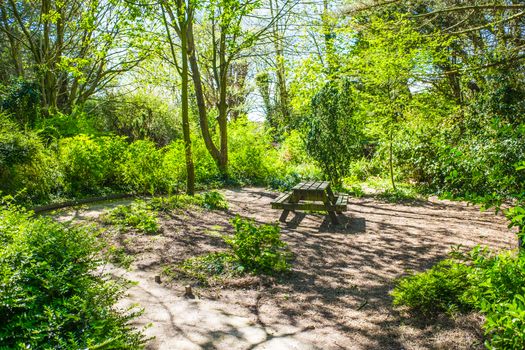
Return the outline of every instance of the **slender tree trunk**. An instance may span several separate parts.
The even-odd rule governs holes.
[[[288,91],[286,81],[286,68],[284,64],[284,52],[281,34],[279,32],[279,20],[276,18],[272,27],[275,52],[277,83],[277,87],[279,99],[278,100],[277,109],[279,112],[281,120],[277,123],[280,126],[290,124],[290,114]],[[270,1],[270,9],[272,17],[277,17],[277,13],[279,12],[277,0]]]
[[[227,115],[228,109],[227,98],[228,80],[227,82],[228,74],[228,66],[226,60],[226,40],[225,31],[221,28],[220,42],[219,47],[219,62],[220,80],[218,85],[219,89],[219,113],[218,120],[220,136],[220,156],[218,164],[221,175],[226,179],[228,178],[228,150],[227,127]]]
[[[228,159],[227,128],[227,106],[225,101],[221,108],[219,105],[219,116],[218,120],[220,132],[220,151],[214,143],[210,133],[205,101],[201,76],[195,50],[195,44],[192,25],[191,21],[188,25],[187,37],[188,53],[188,59],[191,70],[199,117],[199,121],[203,138],[207,149],[217,165],[222,175],[226,178],[228,169]],[[227,87],[225,82],[221,88],[220,92],[225,94]]]
[[[393,190],[396,191],[396,187],[394,178],[393,159],[393,139],[392,130],[390,131],[389,150],[389,162],[390,178]]]
[[[189,120],[188,89],[189,77],[188,68],[187,43],[186,28],[181,28],[181,73],[181,109],[183,129],[183,134],[185,150],[185,154],[187,178],[186,192],[190,195],[194,195],[195,189],[195,174],[194,167],[191,144],[191,138]]]
[[[187,181],[186,186],[186,192],[190,195],[194,195],[195,189],[195,174],[191,143],[191,138],[189,118],[189,105],[188,101],[189,79],[188,52],[188,29],[192,19],[192,11],[180,0],[176,2],[176,17],[170,6],[165,3],[161,3],[162,15],[165,28],[170,47],[171,54],[173,59],[173,63],[177,70],[181,78],[181,114],[185,155]],[[180,58],[181,66],[179,66],[177,56],[166,16],[167,11],[172,22],[171,27],[174,28],[180,40]]]

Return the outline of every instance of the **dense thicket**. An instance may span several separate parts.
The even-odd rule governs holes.
[[[15,207],[0,208],[0,240],[2,247],[0,254],[0,274],[1,278],[0,299],[0,347],[4,349],[81,349],[90,348],[119,349],[142,349],[146,338],[128,323],[137,314],[124,310],[115,309],[114,305],[123,295],[123,284],[110,280],[98,269],[103,264],[99,253],[102,245],[93,232],[85,229],[67,227],[48,218],[31,219],[31,214]]]

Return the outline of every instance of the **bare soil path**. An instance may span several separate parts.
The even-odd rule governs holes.
[[[288,224],[281,224],[283,237],[295,256],[292,273],[278,280],[258,279],[235,281],[223,287],[197,290],[197,299],[183,297],[184,283],[180,281],[158,284],[154,280],[164,266],[179,262],[188,257],[225,248],[217,233],[232,232],[228,220],[236,214],[251,218],[260,223],[275,222],[281,212],[270,209],[270,201],[278,195],[259,187],[222,191],[231,206],[228,212],[197,210],[182,211],[163,218],[161,235],[155,236],[123,234],[119,241],[136,259],[130,272],[114,268],[114,272],[138,282],[122,304],[139,303],[146,311],[136,322],[139,327],[151,323],[146,333],[156,337],[148,345],[148,349],[363,349],[482,349],[481,317],[475,314],[449,319],[431,320],[404,315],[392,308],[389,293],[398,277],[406,274],[408,270],[422,271],[445,257],[451,246],[462,245],[468,248],[481,244],[497,249],[511,249],[515,247],[515,237],[507,228],[504,218],[463,203],[433,200],[406,205],[386,203],[370,198],[350,199],[349,208],[336,227],[322,214],[290,215]],[[101,208],[74,214],[77,218],[97,216]]]

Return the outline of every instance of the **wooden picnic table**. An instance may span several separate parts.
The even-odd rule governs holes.
[[[348,195],[344,194],[334,195],[330,187],[329,182],[323,181],[311,181],[309,182],[302,182],[293,187],[292,191],[282,194],[271,203],[273,209],[284,209],[279,220],[285,222],[290,211],[302,210],[323,211],[327,211],[333,224],[339,224],[336,213],[340,214],[347,209]]]

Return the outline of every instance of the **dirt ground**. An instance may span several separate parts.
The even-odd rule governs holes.
[[[222,191],[231,206],[227,212],[199,210],[182,211],[163,218],[161,234],[154,236],[126,234],[119,235],[119,243],[136,257],[130,271],[114,268],[113,273],[137,282],[121,306],[136,303],[145,309],[144,313],[135,323],[139,327],[151,324],[145,333],[155,337],[148,344],[148,349],[283,349],[482,349],[481,316],[473,314],[452,319],[444,317],[432,320],[411,316],[393,309],[390,294],[396,278],[410,271],[422,271],[446,256],[452,246],[461,245],[466,249],[482,243],[496,249],[514,249],[515,237],[507,228],[504,218],[463,203],[433,200],[403,205],[383,202],[370,198],[350,198],[347,212],[339,218],[342,224],[335,226],[322,214],[290,214],[286,224],[281,223],[282,235],[295,257],[291,274],[278,280],[256,279],[233,282],[221,288],[194,289],[197,297],[193,299],[184,297],[184,281],[155,283],[155,276],[160,275],[164,266],[179,262],[186,258],[225,248],[218,234],[232,231],[228,221],[236,214],[264,223],[276,222],[281,212],[270,208],[270,201],[278,195],[260,187]],[[99,206],[89,209],[62,214],[62,219],[83,219],[98,216],[104,207]]]

